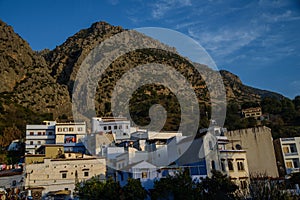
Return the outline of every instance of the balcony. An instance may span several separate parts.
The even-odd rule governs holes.
[[[40,145],[36,144],[31,144],[33,145],[29,144],[26,144],[25,148],[28,149],[35,149],[41,146],[41,143]]]
[[[286,153],[283,155],[288,156],[293,156],[298,155],[298,152],[289,152],[291,153]]]
[[[296,142],[294,138],[281,138],[281,144],[283,145],[287,145],[296,144]]]
[[[26,140],[55,140],[55,135],[26,135]]]

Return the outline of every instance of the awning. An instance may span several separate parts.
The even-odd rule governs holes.
[[[49,196],[64,195],[70,195],[71,193],[71,191],[69,190],[60,190],[58,191],[51,191],[46,194]]]

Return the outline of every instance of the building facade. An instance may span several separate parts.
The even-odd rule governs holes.
[[[277,165],[275,155],[273,140],[270,128],[263,126],[259,127],[238,130],[225,132],[225,136],[231,141],[232,149],[238,149],[240,148],[246,150],[246,155],[248,163],[249,173],[254,175],[258,174],[262,175],[266,175],[270,177],[274,177],[274,178],[278,177]]]
[[[25,145],[26,143],[25,150],[27,154],[35,154],[35,150],[44,144],[55,144],[55,126],[56,122],[54,121],[44,121],[42,125],[26,125],[26,140]]]
[[[290,138],[281,138],[274,140],[274,143],[278,167],[278,170],[281,176],[297,172],[300,172],[300,153],[299,155],[300,149],[300,137],[292,137]]]
[[[261,117],[262,115],[262,111],[261,107],[256,107],[252,108],[242,109],[242,115],[245,119],[246,118],[252,117],[257,119]]]
[[[105,133],[110,132],[115,135],[115,140],[125,140],[130,138],[130,121],[125,118],[119,117],[120,118],[108,117],[93,117],[92,120],[92,133],[103,132]]]
[[[36,188],[39,188],[40,193],[35,194],[41,197],[39,198],[44,198],[51,194],[61,191],[69,191],[65,194],[70,194],[71,198],[74,195],[75,184],[81,181],[87,180],[93,177],[97,177],[104,180],[106,172],[106,163],[105,158],[97,158],[90,156],[82,154],[71,153],[67,153],[63,152],[63,145],[52,145],[50,146],[45,146],[45,148],[41,148],[41,154],[33,155],[26,155],[26,172],[27,176],[26,178],[25,189],[32,190],[36,190]]]
[[[247,159],[246,150],[245,150],[238,146],[236,148],[232,148],[232,144],[231,143],[226,136],[217,136],[218,142],[219,156],[221,168],[219,169],[225,174],[227,174],[230,179],[237,185],[238,185],[241,190],[247,191],[250,181],[250,176],[248,167],[248,163]]]
[[[72,144],[81,142],[86,135],[86,123],[84,122],[67,122],[65,123],[56,123],[55,130],[56,136],[55,143],[58,144]]]

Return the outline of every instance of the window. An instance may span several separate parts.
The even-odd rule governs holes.
[[[242,146],[240,144],[236,144],[236,146],[235,146],[237,150],[242,150]]]
[[[58,128],[58,132],[62,132],[62,128]]]
[[[223,158],[221,161],[221,169],[224,173],[226,171],[225,162],[225,160]]]
[[[247,189],[247,184],[246,180],[241,180],[240,183],[240,188],[243,189]]]
[[[215,161],[213,159],[211,162],[211,166],[214,171],[216,169],[215,165]]]
[[[290,147],[291,154],[292,153],[297,153],[297,149],[295,144],[291,144]]]
[[[38,141],[37,144],[40,145],[41,143],[41,141]]]
[[[286,167],[289,168],[293,168],[292,162],[291,161],[287,161],[286,163]]]
[[[62,173],[62,177],[63,179],[67,178],[67,173],[65,172],[66,173]]]
[[[77,130],[79,131],[83,131],[83,128],[82,127],[78,127]]]
[[[147,172],[142,172],[142,178],[147,178]]]
[[[209,149],[212,150],[213,150],[213,146],[212,141],[209,141]]]
[[[33,145],[33,141],[30,141],[30,145]]]
[[[114,129],[117,130],[117,125],[116,126],[115,124]]]
[[[106,130],[107,130],[107,126],[104,126],[103,129]]]
[[[30,135],[34,135],[34,132],[30,132]]]
[[[71,132],[75,130],[73,129],[75,128],[71,127],[69,128],[69,132]]]
[[[244,165],[243,161],[239,161],[238,160],[237,165],[239,171],[244,170]]]
[[[283,153],[290,153],[290,151],[289,147],[285,146],[282,147]]]
[[[12,182],[12,186],[16,186],[16,180],[13,180]]]
[[[48,135],[53,135],[53,134],[52,130],[51,132],[48,132]]]
[[[63,132],[68,132],[68,128],[66,126],[64,129],[63,127]]]
[[[228,169],[231,171],[235,170],[234,169],[233,164],[233,160],[229,159],[228,160]]]
[[[293,164],[294,168],[299,168],[299,159],[293,159]]]
[[[130,128],[128,127],[130,126],[126,125],[126,129]]]
[[[108,130],[111,130],[111,126],[108,126]]]
[[[47,133],[43,132],[43,136],[44,135]]]
[[[38,135],[41,135],[41,132],[38,132]]]
[[[84,177],[88,177],[89,176],[89,172],[88,171],[84,171]]]

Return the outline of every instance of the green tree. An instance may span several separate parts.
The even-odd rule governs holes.
[[[124,197],[125,200],[144,200],[147,196],[147,191],[143,188],[139,179],[133,179],[129,178],[127,184],[123,187]]]
[[[278,99],[274,98],[267,97],[263,99],[261,103],[262,107],[263,113],[278,114],[281,112],[282,107],[281,103]]]
[[[80,199],[87,200],[114,200],[121,199],[122,195],[122,189],[119,183],[115,182],[111,179],[107,180],[108,181],[103,182],[96,177],[94,177],[90,179],[89,180],[77,183],[75,187],[76,197],[77,195]]]
[[[290,195],[282,190],[286,189],[285,188],[284,185],[279,182],[278,180],[274,180],[270,179],[267,175],[263,174],[258,174],[254,175],[251,175],[250,178],[251,185],[249,186],[250,194],[253,200],[265,200],[263,199],[270,200],[268,199],[277,200],[286,200],[290,199]]]
[[[299,113],[300,111],[300,96],[296,96],[293,101],[295,108]]]
[[[187,170],[177,174],[174,176],[170,176],[159,180],[155,182],[153,191],[151,194],[151,199],[172,199],[177,200],[181,199],[198,200],[207,199],[211,200],[220,199],[232,199],[234,198],[233,194],[238,188],[227,176],[218,171],[214,170],[212,172],[212,177],[210,178],[208,177],[200,181],[193,181]]]
[[[281,100],[282,109],[281,111],[281,115],[283,119],[286,123],[292,123],[294,119],[296,116],[296,112],[294,103],[289,99],[285,98]]]
[[[184,171],[179,172],[174,176],[170,176],[166,177],[154,182],[154,188],[151,194],[151,199],[157,200],[168,199],[180,200],[183,199],[200,199],[200,196],[195,192],[197,192],[196,183],[194,182],[189,174],[188,170],[184,170]]]
[[[203,180],[198,185],[198,187],[202,188],[199,190],[202,191],[202,195],[203,199],[214,200],[233,199],[234,199],[234,194],[233,194],[238,188],[238,186],[233,183],[227,176],[223,174],[219,171],[213,170],[212,173],[213,174],[211,178],[208,177]]]

